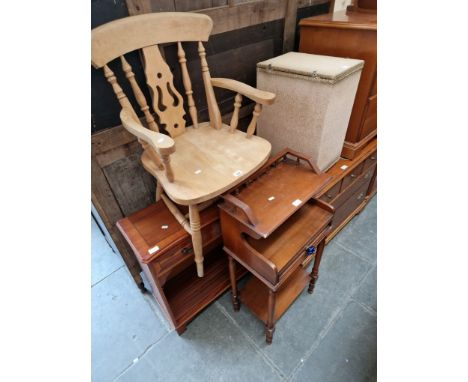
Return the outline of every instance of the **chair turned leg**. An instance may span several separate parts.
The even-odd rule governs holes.
[[[234,311],[239,311],[240,307],[239,295],[238,293],[236,275],[236,265],[235,261],[232,257],[228,255],[229,269],[230,280],[231,286],[231,295],[232,303]]]
[[[274,315],[275,311],[276,295],[275,291],[269,290],[268,303],[268,315],[267,322],[265,326],[266,343],[271,345],[272,341],[275,328]]]
[[[197,273],[199,277],[204,277],[203,259],[204,261],[203,254],[201,228],[199,212],[197,205],[189,205],[189,213],[190,225],[192,233],[192,242],[193,246],[196,265],[197,269]]]
[[[312,294],[314,290],[316,282],[318,279],[318,272],[325,244],[325,239],[318,245],[316,256],[315,256],[313,268],[310,275],[311,279],[308,289],[308,294]]]

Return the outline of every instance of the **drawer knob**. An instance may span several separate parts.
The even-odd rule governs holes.
[[[182,254],[189,254],[193,252],[193,248],[191,247],[186,247],[181,250]]]
[[[314,246],[308,246],[310,247],[306,247],[306,256],[309,256],[315,253],[316,249]]]
[[[350,177],[352,178],[356,178],[356,175],[355,174],[351,174]]]
[[[326,194],[326,197],[330,199],[332,199],[332,195],[330,194]]]
[[[361,192],[358,197],[357,200],[359,200],[363,198],[364,194],[365,193]]]
[[[365,174],[364,178],[366,179],[370,176],[370,172],[369,172]]]
[[[375,160],[377,158],[375,156],[371,156],[370,158],[371,160]]]

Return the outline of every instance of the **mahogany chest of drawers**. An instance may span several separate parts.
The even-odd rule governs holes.
[[[370,140],[376,136],[377,132],[377,19],[376,13],[369,13],[350,11],[341,11],[334,13],[305,18],[300,21],[300,42],[299,51],[314,54],[361,59],[365,61],[348,126],[342,153],[343,158],[354,159]]]

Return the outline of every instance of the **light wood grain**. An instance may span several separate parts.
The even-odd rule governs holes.
[[[219,130],[211,129],[208,122],[199,123],[199,129],[188,127],[185,133],[175,138],[176,151],[171,155],[171,163],[176,178],[174,182],[170,183],[164,173],[158,170],[145,150],[141,158],[143,166],[160,181],[168,197],[178,204],[186,205],[197,204],[217,196],[245,179],[264,164],[272,150],[269,142],[255,135],[247,140],[244,132],[237,130],[233,133],[229,133],[229,126],[225,125]]]
[[[181,42],[178,42],[178,52],[179,62],[181,67],[182,77],[186,95],[187,95],[187,102],[189,110],[190,115],[193,123],[194,128],[198,128],[198,122],[197,111],[194,100],[192,87],[190,77],[188,72],[186,63],[187,61]]]
[[[111,85],[114,92],[122,108],[127,110],[127,113],[135,120],[139,120],[132,106],[127,97],[118,83],[117,79],[112,70],[106,65],[103,67],[105,77]]]
[[[175,151],[175,144],[174,140],[170,137],[166,135],[152,131],[146,128],[141,125],[132,117],[132,112],[125,108],[120,112],[120,118],[124,127],[130,132],[137,137],[148,143],[151,147],[162,155],[163,153],[168,155]]]
[[[192,234],[192,241],[194,252],[195,261],[197,269],[197,274],[200,278],[204,276],[203,261],[203,256],[202,239],[201,232],[200,217],[197,205],[189,205],[190,226]]]
[[[239,112],[241,105],[242,99],[242,95],[238,93],[237,93],[235,97],[234,108],[230,124],[230,133],[234,132],[237,128],[239,117]]]
[[[121,57],[122,68],[127,78],[130,83],[136,99],[141,109],[144,114],[146,122],[147,122],[148,126],[152,131],[159,132],[158,127],[151,113],[150,113],[148,104],[144,95],[135,79],[135,75],[130,65],[126,60],[124,56]]]
[[[110,61],[132,51],[149,46],[177,41],[207,41],[211,31],[213,23],[210,17],[202,14],[174,12],[165,12],[163,13],[150,13],[118,19],[100,26],[92,30],[91,46],[92,54],[92,63],[94,67],[99,68],[106,64]]]
[[[142,49],[144,60],[144,69],[147,83],[151,92],[153,103],[153,109],[159,117],[160,122],[168,133],[173,137],[183,134],[185,130],[185,121],[183,117],[185,114],[182,97],[173,84],[173,76],[169,67],[162,57],[158,46],[154,45]]]
[[[216,129],[220,129],[222,125],[221,115],[219,109],[215,96],[211,81],[211,78],[206,58],[206,54],[205,49],[201,41],[200,41],[198,45],[198,50],[200,58],[202,74],[206,96],[210,122],[212,127]]]
[[[162,194],[161,193],[161,198],[171,213],[176,219],[181,226],[182,226],[187,233],[192,234],[192,232],[189,221],[185,218],[185,217],[174,204],[170,199],[168,199],[166,195]]]
[[[257,121],[262,109],[262,105],[258,103],[255,106],[253,113],[252,119],[247,129],[247,138],[251,138],[255,131],[257,123]]]
[[[276,94],[267,91],[263,91],[241,82],[232,79],[222,78],[212,78],[211,82],[213,86],[222,88],[230,90],[241,94],[251,99],[257,103],[262,104],[269,105],[273,104],[276,97]]]

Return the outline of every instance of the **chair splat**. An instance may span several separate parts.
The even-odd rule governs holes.
[[[165,125],[165,129],[173,138],[184,133],[186,123],[184,118],[185,112],[183,106],[183,101],[182,97],[173,84],[173,76],[169,67],[163,58],[157,45],[142,48],[144,60],[144,69],[147,83],[150,89],[153,103],[153,109],[159,117],[160,123]]]

